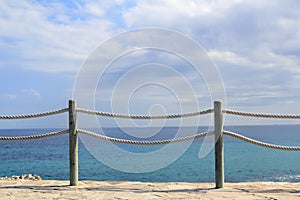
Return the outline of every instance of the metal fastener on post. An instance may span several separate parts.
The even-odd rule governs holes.
[[[69,162],[70,168],[70,186],[77,186],[78,182],[78,144],[77,125],[76,105],[76,102],[71,100],[69,102],[69,158],[70,164]]]
[[[224,157],[223,138],[223,123],[222,106],[222,102],[216,101],[214,103],[214,121],[215,149],[215,178],[216,188],[223,188],[224,186]]]

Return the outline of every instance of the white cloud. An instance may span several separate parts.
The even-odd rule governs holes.
[[[41,94],[36,90],[31,88],[29,89],[23,89],[22,92],[27,94],[32,95],[38,98],[42,97],[41,96]]]
[[[38,1],[16,1],[2,0],[0,4],[0,26],[5,28],[0,29],[0,68],[22,68],[47,72],[76,72],[83,61],[101,42],[122,31],[143,27],[158,27],[167,28],[184,33],[203,45],[210,56],[220,69],[231,105],[239,105],[242,109],[246,105],[259,110],[260,105],[276,106],[277,101],[285,105],[296,105],[300,103],[299,89],[300,79],[300,3],[288,0],[287,1],[235,0],[225,2],[220,0],[192,0],[172,1],[166,0],[154,1],[150,0],[134,1],[95,1],[91,3],[87,1],[65,4],[61,1],[49,1],[42,3]],[[101,59],[108,57],[123,47],[121,43],[116,43],[101,54]],[[169,77],[157,76],[157,78],[168,78],[170,83],[185,94],[175,77]],[[197,81],[200,77],[193,72],[185,71],[190,80]],[[40,93],[33,89],[27,89],[22,92],[40,97]],[[136,61],[147,61],[146,54],[140,54]],[[159,98],[157,94],[149,92],[148,100]],[[5,98],[14,99],[18,96],[11,94],[6,94]],[[108,72],[116,74],[120,72],[120,67]],[[169,38],[165,35],[161,35],[162,42]],[[171,60],[171,58],[164,55],[161,59]],[[170,45],[180,45],[175,41],[171,41]],[[286,112],[295,111],[286,106]],[[142,74],[136,79],[143,79]],[[145,38],[141,36],[135,40]]]
[[[171,28],[178,25],[180,30],[183,26],[182,22],[185,22],[185,20],[192,20],[199,17],[207,15],[214,16],[219,14],[213,10],[212,2],[206,1],[196,1],[184,0],[182,1],[138,1],[136,6],[125,12],[124,13],[124,19],[128,26],[160,26],[167,27]],[[187,28],[192,28],[189,26],[190,22],[186,21]]]
[[[213,59],[211,60],[218,61],[225,62],[225,63],[237,65],[248,65],[252,63],[246,58],[242,56],[236,54],[236,53],[229,51],[224,51],[210,50],[212,51],[208,51],[208,55]]]
[[[252,48],[252,52],[258,47],[266,45],[275,48],[280,49],[283,43],[287,42],[288,38],[292,40],[287,43],[291,45],[299,43],[292,43],[298,41],[299,25],[299,5],[292,1],[258,1],[253,0],[235,1],[229,1],[225,2],[217,0],[213,1],[203,0],[198,1],[188,0],[182,1],[139,1],[136,6],[128,10],[124,11],[124,19],[128,26],[132,27],[155,26],[166,27],[189,34],[207,48],[216,48],[222,51],[239,51],[249,53]]]
[[[113,29],[114,22],[104,18],[102,8],[98,5],[90,4],[82,5],[82,8],[74,9],[69,8],[60,3],[50,4],[46,6],[36,3],[23,1],[14,3],[11,1],[1,1],[0,10],[0,22],[1,26],[6,28],[0,30],[0,41],[5,46],[0,46],[1,52],[6,51],[8,46],[11,58],[7,63],[19,67],[36,70],[53,72],[76,71],[82,62],[94,47],[102,41],[107,38],[113,33],[119,29],[117,28]],[[4,62],[0,67],[8,67]]]
[[[88,3],[86,6],[86,12],[92,15],[99,17],[103,17],[104,13],[105,15],[105,10],[103,10],[100,6],[99,8],[99,4],[93,3]]]
[[[17,95],[13,94],[5,94],[2,96],[8,99],[13,100],[17,98]]]

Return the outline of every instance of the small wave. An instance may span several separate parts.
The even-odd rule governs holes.
[[[287,182],[300,182],[300,175],[283,175],[281,176],[272,177],[276,180],[274,181]]]

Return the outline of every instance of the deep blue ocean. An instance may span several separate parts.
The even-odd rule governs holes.
[[[283,151],[264,148],[247,143],[224,135],[225,167],[225,182],[232,182],[263,181],[277,181],[300,182],[300,152]],[[214,182],[214,151],[212,151],[205,157],[200,159],[198,155],[204,139],[196,139],[184,154],[173,163],[162,169],[147,173],[128,173],[119,171],[111,168],[103,164],[92,156],[79,139],[79,180],[86,180],[136,181],[151,182],[168,182],[172,181],[185,182]],[[69,180],[69,155],[68,134],[60,136],[37,140],[10,142],[0,141],[0,177],[6,176],[19,175],[24,173],[28,173],[40,175],[44,179]],[[300,125],[268,125],[264,126],[232,126],[224,127],[224,130],[233,131],[254,139],[274,144],[296,146],[300,146]],[[59,130],[61,129],[0,129],[0,136],[15,136],[41,134]],[[106,135],[117,137],[125,136],[119,128],[105,128],[104,130]],[[134,147],[131,145],[119,145],[123,148],[134,149],[138,151],[152,151],[159,147],[154,147],[142,146]],[[177,127],[167,127],[162,130],[163,135],[176,131]],[[199,132],[205,131],[206,127],[199,127]],[[99,146],[104,145],[103,141],[99,140]],[[167,139],[159,136],[153,139]]]

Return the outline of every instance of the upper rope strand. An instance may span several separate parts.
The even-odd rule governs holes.
[[[84,109],[78,108],[77,107],[76,111],[82,113],[86,114],[90,114],[99,116],[115,118],[120,118],[135,119],[139,119],[143,120],[148,119],[170,119],[179,118],[190,117],[208,114],[213,112],[213,109],[210,109],[202,111],[188,113],[182,114],[161,115],[152,116],[150,115],[132,115],[118,114],[103,112],[91,110]]]
[[[66,108],[64,109],[63,109],[47,112],[33,114],[21,115],[4,116],[0,116],[0,120],[11,120],[24,119],[35,118],[48,116],[60,114],[66,112],[70,111],[68,110],[70,109]]]

